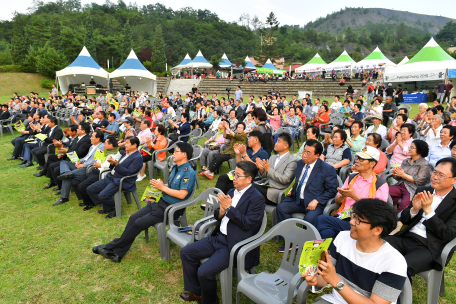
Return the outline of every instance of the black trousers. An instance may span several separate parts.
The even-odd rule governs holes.
[[[229,267],[229,261],[230,253],[226,236],[219,232],[216,236],[212,236],[186,246],[181,249],[180,254],[182,262],[184,279],[184,287],[185,291],[193,292],[196,295],[202,297],[201,304],[213,304],[217,299],[217,284],[216,275]],[[210,258],[207,261],[200,266],[200,259]]]
[[[99,180],[99,171],[98,169],[94,169],[89,173],[87,173],[81,176],[77,177],[72,180],[72,187],[78,198],[78,200],[82,200],[84,204],[89,205],[94,205],[94,203],[90,197],[87,193],[86,189],[91,185],[97,181]]]
[[[22,153],[23,148],[25,143],[25,139],[29,136],[20,136],[15,138],[14,138],[11,142],[14,147],[14,149],[12,155],[16,157],[20,157]]]
[[[51,182],[53,182],[52,177],[51,171],[50,168],[53,163],[59,162],[66,158],[60,158],[60,159],[54,154],[50,155],[49,155],[48,159],[43,170],[43,171],[46,175],[46,177],[51,178]]]
[[[204,123],[203,121],[193,120],[194,121],[190,121],[192,122],[190,123],[193,128],[197,128],[196,127],[197,124],[200,128],[203,128]]]
[[[162,199],[160,199],[158,203],[149,203],[137,212],[130,216],[126,227],[120,238],[115,239],[106,245],[106,249],[112,250],[115,254],[121,258],[127,253],[136,238],[141,232],[158,223],[163,222],[165,210],[170,204]],[[185,208],[175,213],[175,218],[177,218],[185,212]]]
[[[234,185],[232,180],[230,180],[227,174],[221,174],[218,179],[216,183],[215,187],[219,189],[225,194],[227,194],[228,191],[234,188]]]
[[[46,176],[50,175],[50,182],[56,185],[61,189],[62,183],[62,181],[57,180],[57,178],[60,174],[60,161],[56,161],[58,162],[54,162],[50,165]]]
[[[226,154],[219,154],[215,156],[211,164],[210,164],[208,169],[212,172],[215,172],[223,163],[223,162],[227,161],[232,158],[230,155]]]
[[[48,147],[49,146],[39,146],[41,147],[34,148],[31,152],[34,157],[34,158],[38,163],[41,166],[45,166],[46,163],[45,158],[45,154],[47,153]],[[55,154],[55,149],[53,145],[50,148],[50,154]]]
[[[390,116],[389,115],[385,115],[384,113],[383,118],[383,125],[386,127],[388,127],[389,121]]]
[[[262,186],[255,183],[251,184],[263,195],[265,199],[267,204],[272,205],[278,205],[272,201],[270,201],[267,197],[267,193],[268,187]]]
[[[408,232],[403,235],[398,236],[394,235],[388,236],[385,239],[389,244],[401,253],[404,257],[407,263],[407,275],[411,281],[413,276],[420,272],[427,271],[433,269],[436,265],[432,257],[432,255],[426,244],[427,240],[411,232]]]

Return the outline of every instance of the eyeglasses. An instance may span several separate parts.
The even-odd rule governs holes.
[[[309,156],[315,155],[310,153],[312,152],[305,151],[304,152],[303,150],[302,155]]]
[[[355,162],[360,161],[361,162],[365,160],[368,160],[363,158],[362,158],[358,156],[355,156],[354,160]]]
[[[183,153],[185,152],[181,151],[174,150],[173,154],[176,153],[180,153],[178,152]]]
[[[249,176],[244,176],[237,174],[239,173],[234,173],[234,174],[233,178],[236,179],[237,179],[241,177],[247,177]]]
[[[434,170],[434,171],[431,172],[431,175],[435,175],[433,176],[439,179],[445,179],[454,178],[452,177],[447,177],[442,174],[443,173],[438,173],[438,172]]]
[[[353,213],[351,217],[354,221],[356,225],[360,225],[360,223],[363,223],[370,224],[370,222],[364,221],[360,219],[357,215]]]

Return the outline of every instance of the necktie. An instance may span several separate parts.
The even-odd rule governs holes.
[[[297,188],[295,196],[297,206],[298,205],[300,204],[300,196],[303,184],[308,172],[308,170],[310,166],[308,165],[306,165],[306,169],[303,175]]]

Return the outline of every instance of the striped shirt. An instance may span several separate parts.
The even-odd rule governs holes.
[[[407,265],[404,257],[386,241],[376,252],[370,253],[359,252],[356,247],[356,240],[352,239],[350,235],[350,231],[341,231],[330,246],[331,260],[336,269],[337,275],[344,283],[356,292],[370,299],[372,293],[390,302],[395,302],[399,296],[406,280],[407,270]],[[345,300],[334,288],[332,293],[322,296],[323,299],[331,303],[338,304],[347,304]]]

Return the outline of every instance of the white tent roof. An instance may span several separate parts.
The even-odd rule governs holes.
[[[345,49],[342,54],[332,62],[330,63],[326,66],[326,70],[348,70],[352,68],[356,63],[350,56]]]
[[[232,65],[232,64],[228,58],[226,54],[227,53],[224,53],[219,64],[219,67],[224,68],[231,67]]]
[[[123,64],[117,69],[113,72],[109,74],[109,77],[117,79],[120,83],[124,85],[129,84],[133,90],[143,92],[147,92],[151,95],[155,95],[156,87],[156,76],[146,69],[138,59],[135,53],[132,49],[129,55]]]
[[[214,66],[211,64],[205,59],[200,50],[199,50],[197,54],[194,59],[183,67],[181,68],[211,68]]]
[[[60,89],[64,95],[68,92],[68,86],[71,84],[79,84],[83,82],[87,85],[89,83],[91,78],[93,78],[97,84],[100,84],[107,87],[108,83],[108,73],[96,63],[90,55],[86,47],[84,46],[79,55],[69,66],[61,70],[56,72],[56,76],[58,77]]]
[[[403,60],[398,64],[396,65],[399,66],[400,66],[404,64],[409,61],[409,59],[407,55],[403,58]]]
[[[385,56],[377,46],[373,52],[368,56],[356,64],[356,67],[360,68],[369,69],[377,68],[387,66],[385,65],[393,66],[397,66]]]
[[[178,72],[184,67],[188,64],[192,62],[192,61],[188,53],[187,53],[183,60],[180,64],[176,66],[171,69],[171,72]]]
[[[325,68],[327,66],[326,62],[319,56],[318,51],[315,56],[308,62],[304,65],[295,69],[296,74],[297,73],[300,73],[304,71],[309,72],[318,72]]]
[[[253,65],[253,64],[248,56],[248,54],[245,59],[246,65],[245,69],[257,69],[257,67]]]
[[[456,60],[444,51],[436,42],[432,37],[427,44],[411,59],[402,65],[395,68],[387,68],[385,72],[385,81],[395,82],[410,81],[414,81],[437,80],[445,78],[446,70],[456,68]]]
[[[268,57],[268,59],[264,65],[263,64],[262,68],[271,69],[277,69],[272,63],[270,59]]]

